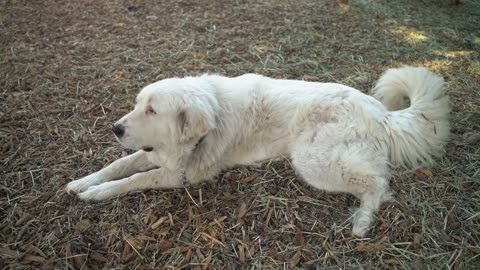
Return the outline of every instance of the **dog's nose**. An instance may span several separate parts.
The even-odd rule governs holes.
[[[119,137],[119,138],[123,136],[125,132],[125,129],[123,125],[119,124],[115,125],[113,125],[112,128],[113,133],[118,137]]]

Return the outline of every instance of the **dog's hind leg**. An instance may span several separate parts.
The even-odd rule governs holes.
[[[73,192],[78,193],[84,191],[92,186],[98,185],[105,182],[126,177],[138,172],[147,170],[157,167],[149,161],[147,157],[147,152],[140,150],[133,154],[119,159],[99,171],[89,175],[83,178],[70,182],[66,187],[66,192]]]
[[[388,198],[387,163],[387,156],[384,151],[375,149],[374,145],[364,141],[355,141],[345,142],[340,134],[326,134],[317,130],[303,135],[292,151],[292,163],[297,171],[307,183],[318,189],[335,192],[345,192],[353,194],[361,200],[361,206],[355,214],[353,224],[353,234],[360,237],[365,236],[373,219],[374,214],[379,208],[380,204]]]

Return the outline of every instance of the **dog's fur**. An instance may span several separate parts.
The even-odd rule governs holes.
[[[422,68],[406,67],[387,71],[379,80],[373,90],[373,97],[366,95],[355,89],[339,84],[274,79],[252,74],[231,78],[215,75],[166,79],[147,86],[139,93],[134,110],[115,123],[124,128],[124,135],[117,138],[124,147],[139,151],[118,160],[107,167],[86,177],[68,184],[67,191],[77,193],[82,200],[102,200],[137,190],[181,187],[186,183],[195,184],[208,179],[213,179],[220,171],[236,165],[248,164],[281,156],[288,156],[300,177],[314,187],[322,190],[351,193],[361,199],[361,206],[354,216],[353,234],[364,237],[369,227],[375,212],[383,201],[388,198],[388,178],[390,165],[411,168],[433,164],[433,158],[441,155],[449,135],[449,105],[442,78]],[[410,105],[406,105],[406,96],[410,101]]]

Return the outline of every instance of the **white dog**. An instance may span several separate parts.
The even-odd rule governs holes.
[[[423,68],[406,67],[388,70],[380,79],[373,90],[374,98],[352,88],[338,84],[274,79],[252,74],[231,78],[215,75],[166,79],[147,86],[138,94],[134,110],[119,120],[112,128],[122,146],[139,151],[131,155],[120,159],[100,171],[68,184],[67,191],[77,193],[82,200],[102,200],[136,190],[176,188],[214,178],[220,171],[236,165],[249,164],[283,155],[291,157],[293,166],[304,181],[318,189],[336,192],[348,192],[361,199],[361,206],[354,216],[353,235],[364,236],[379,205],[389,197],[388,186],[389,165],[411,168],[433,164],[433,158],[442,154],[449,135],[449,110],[448,97],[445,93],[443,79]]]

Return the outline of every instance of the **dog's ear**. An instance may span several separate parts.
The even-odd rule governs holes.
[[[180,142],[187,142],[191,140],[199,138],[203,136],[208,133],[209,128],[208,126],[208,122],[205,115],[201,111],[191,109],[187,109],[180,112],[177,117],[177,123],[180,135]]]

